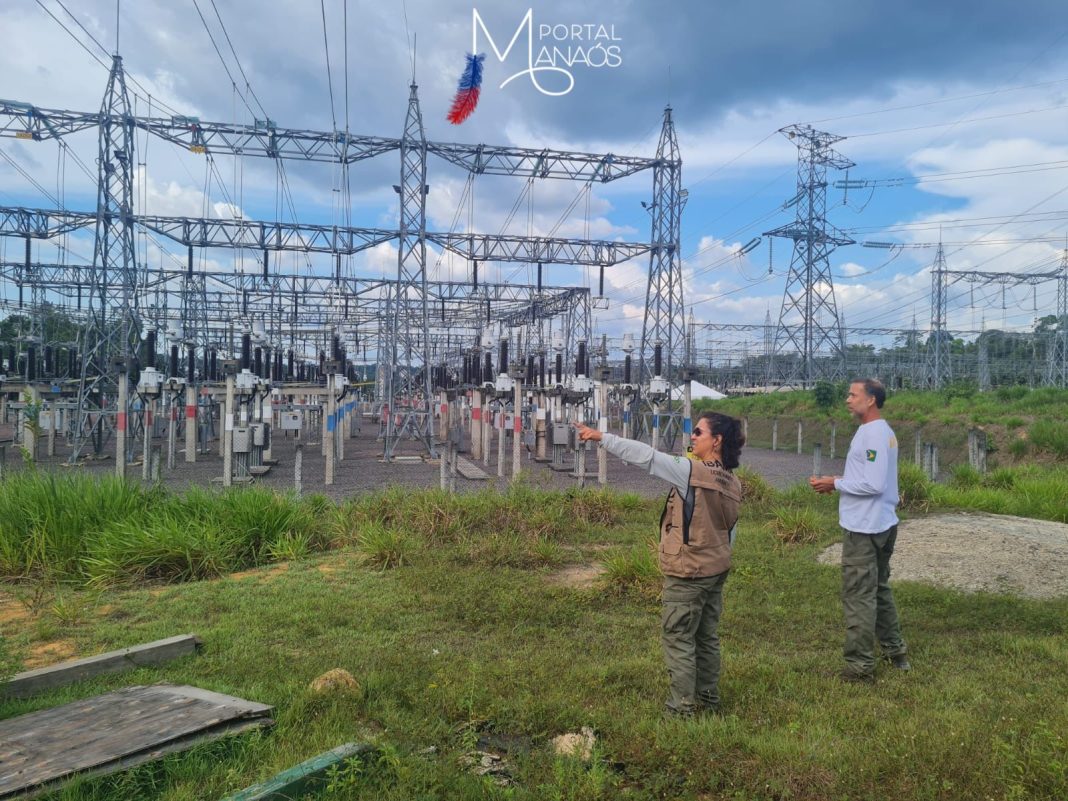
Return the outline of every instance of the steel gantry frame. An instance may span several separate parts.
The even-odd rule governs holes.
[[[101,131],[99,190],[101,199],[96,212],[10,208],[0,209],[0,234],[46,239],[93,225],[100,270],[91,276],[90,304],[120,308],[121,332],[107,325],[109,314],[99,308],[95,330],[107,329],[106,350],[127,354],[139,328],[136,255],[132,244],[135,224],[189,247],[255,248],[265,252],[283,250],[350,254],[395,239],[399,242],[398,277],[392,298],[379,301],[389,306],[390,332],[382,341],[406,355],[413,340],[424,343],[412,351],[414,362],[427,359],[425,264],[427,242],[474,261],[610,266],[647,253],[651,254],[647,322],[652,321],[652,336],[643,336],[643,360],[654,339],[664,341],[670,367],[678,363],[674,351],[681,345],[681,267],[679,261],[679,223],[686,192],[681,190],[681,164],[669,107],[666,111],[656,158],[427,141],[423,132],[416,85],[411,86],[404,136],[399,139],[277,127],[271,120],[257,120],[254,125],[206,122],[192,116],[140,117],[130,113],[121,58],[115,55],[103,106],[98,113],[42,108],[23,102],[0,100],[0,136],[43,142],[95,127]],[[134,131],[143,131],[197,153],[349,164],[396,150],[401,153],[400,220],[397,230],[209,219],[152,217],[134,214],[132,184]],[[426,232],[427,155],[436,156],[475,175],[502,175],[605,183],[653,169],[652,243],[601,242],[579,239]],[[184,277],[184,292],[197,296],[179,303],[186,321],[200,320],[211,307],[203,279],[191,269]],[[86,403],[101,381],[124,357],[108,366],[99,345],[81,349],[92,377],[84,393]],[[428,423],[399,426],[430,447],[430,393],[422,386],[420,408]],[[589,329],[589,302],[576,320],[581,328]],[[402,382],[388,381],[389,393],[413,390]],[[391,456],[397,439],[387,432],[385,453]],[[124,409],[118,409],[117,424],[124,423]],[[124,279],[117,286],[112,280],[116,272]]]
[[[196,347],[222,347],[233,335],[234,320],[262,320],[267,336],[276,343],[317,337],[320,345],[340,321],[365,342],[381,333],[387,338],[390,333],[389,319],[382,313],[387,298],[395,297],[395,279],[314,276],[275,272],[266,282],[261,275],[204,270],[195,272],[194,279],[202,284],[200,305],[192,307],[203,322],[203,331],[197,333]],[[579,335],[591,304],[589,288],[509,283],[480,283],[476,290],[468,282],[427,280],[428,308],[433,310],[429,340],[467,342],[488,324],[501,323],[513,328],[544,320],[560,319],[563,328],[574,326]],[[0,281],[24,288],[37,298],[45,288],[53,295],[53,305],[80,322],[87,315],[83,300],[91,266],[32,262],[0,261]],[[187,269],[144,266],[141,278],[143,291],[156,297],[156,304],[143,304],[142,319],[163,331],[171,324],[187,326],[191,307],[183,304],[189,277]],[[37,303],[0,302],[12,311],[31,312]],[[302,351],[296,357],[304,359],[316,357],[312,351]]]
[[[932,267],[931,324],[926,350],[926,384],[932,389],[941,389],[953,379],[951,352],[952,337],[948,329],[948,291],[951,284],[961,282],[977,285],[999,285],[1003,286],[1034,285],[1057,280],[1057,326],[1050,341],[1044,381],[1050,385],[1067,387],[1068,369],[1065,356],[1068,351],[1068,312],[1065,299],[1065,285],[1068,280],[1068,251],[1066,251],[1059,270],[1039,273],[989,272],[970,270],[947,270],[943,246],[938,243],[935,261]]]
[[[935,261],[932,267],[931,300],[931,318],[930,329],[925,356],[927,385],[934,389],[939,389],[952,378],[952,365],[950,357],[951,340],[947,330],[948,273],[942,244],[938,243]]]
[[[426,207],[427,183],[426,142],[416,83],[410,85],[410,93],[404,133],[400,146],[400,184],[394,187],[400,197],[397,282],[393,287],[391,336],[389,342],[389,362],[383,366],[387,373],[384,456],[387,461],[391,460],[400,437],[405,433],[422,442],[427,452],[434,454],[428,319],[426,296]],[[403,410],[397,407],[402,398],[408,401]],[[417,356],[418,366],[412,362]]]
[[[855,165],[831,147],[846,138],[817,130],[807,125],[792,125],[779,130],[797,146],[798,154],[797,194],[783,207],[796,206],[795,221],[763,234],[792,240],[794,245],[781,308],[775,332],[767,382],[780,381],[784,385],[800,384],[809,388],[818,378],[837,379],[842,377],[844,353],[841,322],[835,299],[829,256],[834,248],[855,243],[826,219],[827,168],[846,169]],[[816,355],[829,350],[833,357],[830,368]]]

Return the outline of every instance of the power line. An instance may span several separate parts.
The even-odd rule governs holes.
[[[233,76],[213,35],[200,9],[198,0],[193,0],[194,5],[212,44],[226,73],[239,96],[251,115],[255,117],[256,115],[246,98],[237,87],[237,83]]]
[[[1066,108],[1068,104],[1059,104],[1039,109],[1031,109],[1022,111],[957,120],[953,122],[927,124],[887,130],[862,133],[851,134],[846,137],[852,139],[871,137],[936,128],[951,128],[961,124],[980,122],[1055,111]]]
[[[5,150],[0,149],[0,156],[6,161],[24,178],[40,191],[43,195],[54,203],[58,208],[62,208],[61,202],[38,182],[13,159],[9,156]]]
[[[998,215],[942,219],[909,223],[888,224],[847,228],[841,229],[850,234],[861,234],[874,232],[919,231],[973,227],[984,227],[990,223],[999,221],[1003,224],[1027,224],[1052,221],[1058,219],[1068,219],[1068,210],[1038,212],[1032,215],[1019,214],[1010,216]],[[1031,219],[1018,219],[1022,216],[1029,216]]]
[[[105,55],[110,55],[108,51],[77,18],[64,4],[61,0],[54,0],[63,10],[78,26],[97,46]]]
[[[323,36],[328,84],[332,125],[333,132],[337,131],[334,96],[332,85],[332,70],[331,70],[327,30],[327,25],[325,9],[325,0],[320,0],[321,13],[323,28]]]
[[[76,42],[102,67],[106,70],[110,70],[110,67],[91,51],[87,45],[79,38],[58,18],[43,4],[42,0],[35,0],[40,7]],[[97,44],[103,50],[98,41]]]
[[[1059,85],[1068,81],[1068,77],[1050,81],[1028,84],[934,100],[913,104],[895,106],[874,110],[813,120],[809,120],[807,124],[813,124],[844,120],[899,111],[910,110],[951,103],[969,99],[992,96],[1008,92]]]
[[[1001,176],[1068,168],[1068,160],[1055,161],[985,168],[961,171],[951,171],[921,175],[871,179],[845,179],[835,183],[836,188],[850,189],[884,187],[894,187],[936,182]]]
[[[223,21],[216,5],[215,0],[210,0],[227,43],[234,58],[238,69],[245,83],[246,89],[253,98],[263,114],[265,118],[269,116],[263,106],[253,89],[243,69],[241,62],[236,53],[224,22]]]

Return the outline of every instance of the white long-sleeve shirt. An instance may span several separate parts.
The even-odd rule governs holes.
[[[661,452],[644,443],[604,432],[601,442],[608,452],[628,463],[647,469],[650,475],[667,481],[675,486],[684,495],[688,492],[692,461],[688,458]]]
[[[835,480],[835,488],[840,492],[839,511],[841,527],[855,533],[879,534],[899,523],[895,510],[899,500],[897,463],[898,457],[898,444],[893,431],[885,420],[878,419],[861,425],[853,437],[846,460],[844,476]]]

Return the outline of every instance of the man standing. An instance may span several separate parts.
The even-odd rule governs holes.
[[[829,494],[837,490],[840,494],[839,510],[840,524],[844,532],[842,556],[843,589],[842,593],[846,631],[844,654],[846,665],[840,677],[845,681],[874,682],[874,642],[877,637],[884,658],[896,669],[907,671],[910,666],[889,581],[891,557],[896,539],[898,519],[895,510],[899,500],[897,468],[898,446],[894,433],[880,414],[887,394],[882,384],[873,378],[851,382],[846,402],[849,412],[860,425],[852,440],[847,457],[844,477],[810,477],[810,484],[817,493]]]

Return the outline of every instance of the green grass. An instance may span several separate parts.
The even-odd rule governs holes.
[[[898,582],[895,591],[915,669],[907,675],[880,669],[876,687],[845,686],[833,678],[840,658],[839,570],[816,562],[815,554],[838,537],[834,501],[799,488],[744,506],[720,630],[724,651],[723,716],[688,721],[662,719],[667,683],[660,651],[655,555],[650,547],[662,503],[606,493],[544,493],[528,489],[463,497],[408,490],[361,496],[334,512],[320,500],[282,498],[258,511],[223,495],[153,496],[150,512],[134,503],[124,527],[102,525],[115,559],[147,544],[131,522],[155,519],[155,545],[129,569],[172,581],[218,570],[213,554],[237,552],[246,561],[267,560],[281,542],[306,542],[309,554],[280,571],[145,587],[90,585],[80,567],[78,586],[48,584],[27,621],[2,623],[7,651],[20,658],[42,640],[69,639],[83,656],[193,630],[205,641],[204,653],[165,666],[97,679],[27,700],[0,700],[0,719],[136,683],[184,682],[274,705],[274,729],[230,738],[109,777],[85,780],[49,797],[66,801],[193,800],[220,798],[346,741],[374,741],[383,755],[338,770],[324,798],[425,799],[811,799],[1060,799],[1068,796],[1064,733],[1068,730],[1068,599],[1033,601]],[[471,774],[462,763],[486,733],[528,738],[530,750],[508,756],[514,786],[503,788]],[[592,766],[555,757],[547,745],[553,735],[591,725],[599,737]],[[770,525],[777,509],[802,513],[816,528],[815,542],[782,548]],[[604,563],[608,573],[591,589],[564,588],[547,577],[562,561]],[[169,520],[183,514],[202,521],[198,551],[174,568]],[[333,668],[347,668],[359,682],[359,691],[324,697],[307,690],[313,678]],[[979,489],[1007,497],[1033,486],[1060,487],[1061,472],[1014,470],[1012,490],[979,484]],[[256,534],[228,543],[239,521]],[[85,552],[69,545],[67,562],[81,565]],[[926,487],[936,501],[952,488]]]
[[[616,496],[590,490],[545,495],[522,484],[503,494],[491,491],[460,497],[441,492],[393,490],[362,496],[338,507],[323,496],[314,495],[299,499],[251,487],[218,493],[195,488],[180,496],[107,478],[99,481],[83,475],[61,476],[25,470],[0,483],[0,577],[54,581],[101,587],[155,580],[182,581],[209,578],[273,562],[297,559],[341,545],[358,545],[371,564],[388,568],[404,563],[409,530],[432,542],[464,545],[465,560],[519,566],[560,560],[552,541],[615,523],[644,503],[636,496]]]
[[[1043,451],[1054,455],[1059,459],[1068,459],[1068,423],[1042,419],[1035,422],[1029,430],[1029,438],[1034,448],[1039,451]]]
[[[181,497],[108,478],[98,480],[84,475],[61,476],[26,470],[0,482],[0,576],[104,585],[139,582],[154,579],[169,581],[215,577],[239,569],[303,555],[328,546],[336,513],[323,514],[323,498],[314,496],[299,501],[261,489],[233,490],[219,494],[195,488]]]
[[[999,468],[983,476],[973,471],[968,472],[958,469],[957,473],[968,476],[966,481],[955,480],[948,485],[934,484],[927,487],[931,503],[938,506],[961,508],[1063,522],[1068,522],[1068,469],[1033,465],[1016,468]]]

